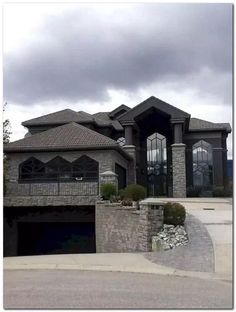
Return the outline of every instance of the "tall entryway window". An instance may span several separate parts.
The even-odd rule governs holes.
[[[194,187],[199,187],[202,189],[210,189],[212,186],[213,181],[212,172],[212,148],[211,144],[208,143],[203,140],[199,141],[193,145],[193,181]]]
[[[154,133],[148,137],[147,140],[147,182],[148,196],[167,196],[167,156],[166,141],[166,137],[158,133]]]

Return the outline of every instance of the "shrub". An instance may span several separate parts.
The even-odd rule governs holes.
[[[126,199],[130,199],[134,201],[138,201],[145,198],[146,196],[146,190],[143,186],[136,184],[129,184],[124,190],[124,198]]]
[[[111,183],[106,183],[101,185],[101,194],[104,200],[110,200],[113,195],[114,197],[117,193],[117,191],[115,185]]]
[[[120,189],[118,193],[119,196],[121,200],[123,200],[125,195],[125,193],[124,189]]]
[[[178,203],[174,203],[168,202],[168,203],[164,205],[164,224],[170,224],[175,226],[180,225],[184,225],[184,223],[186,215],[185,207],[182,205]]]

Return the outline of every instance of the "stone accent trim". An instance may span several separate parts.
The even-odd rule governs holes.
[[[180,198],[185,198],[186,196],[186,168],[185,151],[186,145],[181,143],[177,143],[179,144],[173,144],[171,145],[172,149],[172,160],[173,180],[173,197]]]
[[[90,206],[95,204],[98,198],[98,196],[77,196],[74,195],[70,196],[5,196],[4,199],[4,206],[7,207],[21,207],[42,206],[83,206],[88,205]]]

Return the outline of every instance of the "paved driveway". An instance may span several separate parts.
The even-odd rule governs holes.
[[[161,201],[169,201],[178,202],[184,205],[187,212],[195,217],[203,223],[211,237],[213,245],[214,251],[214,261],[215,265],[214,270],[216,273],[221,274],[228,277],[232,276],[232,213],[232,198],[177,198],[159,199],[151,198],[144,201],[156,202],[156,200]]]

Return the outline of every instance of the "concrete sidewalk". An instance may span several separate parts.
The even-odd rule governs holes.
[[[40,269],[45,270],[49,269],[64,270],[74,270],[99,271],[122,272],[142,273],[146,273],[187,277],[195,277],[205,279],[232,280],[229,276],[207,272],[198,272],[179,270],[150,262],[142,254],[136,253],[106,253],[102,254],[87,254],[55,255],[38,256],[14,257],[4,258],[4,262],[3,264],[4,270],[31,270]]]

